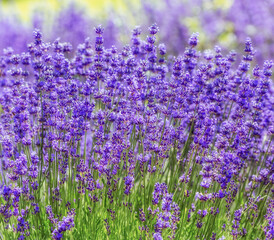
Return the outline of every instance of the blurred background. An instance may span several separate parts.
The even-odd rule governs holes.
[[[106,48],[112,45],[119,47],[130,42],[131,36],[131,31],[136,25],[140,25],[143,32],[143,37],[147,36],[147,27],[154,23],[158,24],[160,30],[158,41],[166,44],[168,52],[175,55],[182,53],[189,37],[194,32],[199,32],[200,38],[199,50],[203,50],[218,45],[225,49],[234,49],[242,52],[245,40],[248,36],[252,39],[254,47],[257,51],[256,56],[257,63],[262,64],[263,59],[274,59],[274,0],[76,0],[0,0],[0,51],[11,45],[15,52],[26,51],[27,43],[32,42],[32,32],[34,28],[41,28],[45,41],[54,41],[57,37],[62,41],[70,41],[75,49],[79,43],[84,42],[85,38],[94,36],[93,31],[94,26],[101,24],[105,27],[104,39]]]

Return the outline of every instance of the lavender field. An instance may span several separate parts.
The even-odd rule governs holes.
[[[262,5],[256,5],[256,1],[236,0],[227,8],[206,8],[205,1],[195,0],[192,4],[188,1],[162,1],[167,5],[158,5],[142,2],[141,7],[144,18],[124,36],[128,27],[107,18],[99,23],[72,4],[55,15],[55,29],[38,21],[25,26],[0,17],[0,236],[1,240],[25,239],[40,240],[48,239],[91,240],[198,240],[270,240],[274,238],[274,140],[274,90],[272,72],[274,56],[274,10],[274,1],[264,0]],[[199,20],[202,26],[192,33],[189,18]],[[231,42],[222,40],[220,29],[232,38]],[[257,12],[265,17],[263,27],[255,17]],[[169,6],[170,18],[160,17],[165,11],[164,6]],[[142,15],[133,9],[131,14],[138,19]],[[214,29],[214,18],[223,20]],[[231,23],[235,24],[232,30],[226,27]],[[189,20],[180,21],[181,15]],[[256,33],[250,34],[251,25]]]

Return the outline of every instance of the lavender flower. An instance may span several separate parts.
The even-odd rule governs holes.
[[[251,238],[264,236],[271,237],[271,200],[273,177],[273,104],[272,61],[265,61],[263,67],[255,66],[252,70],[255,53],[251,40],[247,39],[243,48],[244,55],[240,61],[234,51],[226,55],[218,45],[211,51],[201,52],[198,34],[191,35],[186,50],[180,46],[181,56],[172,57],[169,49],[170,43],[157,45],[161,34],[157,25],[153,24],[148,30],[148,36],[144,38],[139,27],[133,30],[129,46],[107,48],[106,41],[107,28],[95,27],[94,40],[86,38],[74,49],[72,42],[62,42],[61,38],[48,43],[48,35],[37,29],[27,51],[16,53],[11,49],[6,49],[0,59],[0,206],[1,232],[11,238],[43,237],[57,239],[87,237],[94,239],[117,238],[143,239],[147,238],[162,239],[215,239],[222,235]]]

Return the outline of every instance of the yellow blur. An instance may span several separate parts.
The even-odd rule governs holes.
[[[25,22],[29,22],[31,20],[33,13],[38,11],[40,12],[45,10],[48,14],[52,14],[57,11],[61,10],[72,3],[75,3],[75,7],[84,8],[87,12],[93,16],[103,18],[107,18],[110,12],[114,12],[119,15],[126,15],[132,22],[132,9],[140,9],[141,5],[141,0],[2,0],[1,4],[4,11],[4,13],[15,15]],[[206,9],[219,8],[226,9],[230,7],[234,0],[215,0],[207,1],[205,0],[204,3]],[[147,0],[147,2],[150,2],[156,5],[160,3],[160,0]],[[189,0],[178,0],[179,1],[186,2]]]
[[[54,12],[59,11],[68,6],[72,3],[74,3],[76,7],[83,8],[87,11],[87,13],[92,15],[92,16],[104,18],[108,17],[109,12],[113,11],[118,14],[124,15],[124,14],[128,13],[130,7],[138,8],[140,5],[140,1],[136,0],[79,0],[75,1],[71,0],[7,0],[0,3],[4,13],[17,16],[24,22],[30,22],[34,13],[38,11],[39,12],[45,12],[45,10],[47,14],[54,14]]]

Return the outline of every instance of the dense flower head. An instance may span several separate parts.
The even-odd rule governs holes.
[[[40,45],[42,42],[41,38],[42,40],[42,34],[40,30],[39,29],[35,29],[33,32],[33,35],[35,42],[34,41],[35,45]]]
[[[139,36],[141,33],[141,27],[140,26],[136,26],[132,31],[133,36]]]
[[[163,239],[160,233],[154,233],[153,236],[154,240],[162,240]]]
[[[149,27],[149,31],[151,35],[154,35],[158,33],[159,29],[159,28],[155,22],[154,24]]]
[[[193,33],[191,37],[189,38],[189,42],[188,42],[191,47],[193,47],[197,46],[198,43],[198,39],[199,35],[198,33]]]
[[[95,33],[99,35],[103,34],[104,30],[105,29],[101,26],[103,25],[100,25],[94,28]]]

